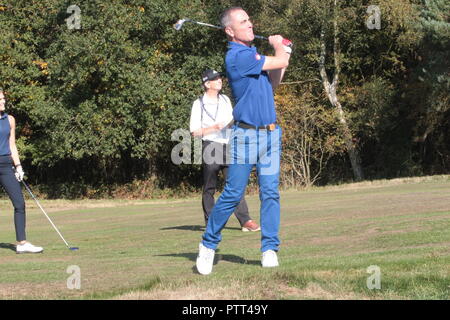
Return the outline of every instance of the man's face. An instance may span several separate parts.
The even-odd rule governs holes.
[[[0,111],[4,111],[5,110],[5,106],[6,102],[5,97],[3,92],[0,92]]]
[[[222,89],[222,79],[221,77],[217,77],[219,78],[213,80],[209,80],[207,83],[207,88],[219,91]]]
[[[254,40],[253,25],[247,13],[243,10],[235,10],[230,13],[230,23],[228,27],[226,27],[226,31],[228,35],[232,37],[234,41],[247,44]]]

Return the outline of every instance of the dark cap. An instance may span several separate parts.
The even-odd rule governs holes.
[[[218,79],[218,78],[223,76],[223,74],[211,69],[208,69],[204,71],[202,75],[202,83],[204,83],[207,81],[214,80]]]

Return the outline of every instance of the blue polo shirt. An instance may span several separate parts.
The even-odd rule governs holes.
[[[265,60],[265,56],[258,53],[256,47],[249,47],[245,45],[233,42],[229,42],[228,50],[225,58],[225,62],[227,75],[235,101],[235,106],[233,112],[233,116],[234,120],[257,126],[267,125],[276,122],[275,104],[273,94],[273,89],[267,72],[262,70]]]

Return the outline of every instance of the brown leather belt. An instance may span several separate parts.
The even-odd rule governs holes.
[[[241,128],[248,129],[261,130],[265,130],[274,131],[276,128],[276,123],[268,124],[270,125],[261,126],[255,127],[257,126],[250,125],[246,123],[242,122],[235,122],[236,125]]]

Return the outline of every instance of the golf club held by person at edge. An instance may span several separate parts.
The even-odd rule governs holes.
[[[16,124],[14,117],[6,113],[6,99],[4,91],[0,87],[0,183],[3,187],[8,195],[14,207],[14,220],[17,244],[16,245],[16,253],[42,253],[44,248],[35,246],[26,240],[26,222],[25,203],[21,187],[19,182],[23,180],[24,176],[24,172],[21,165],[19,155],[16,144],[15,132]]]

